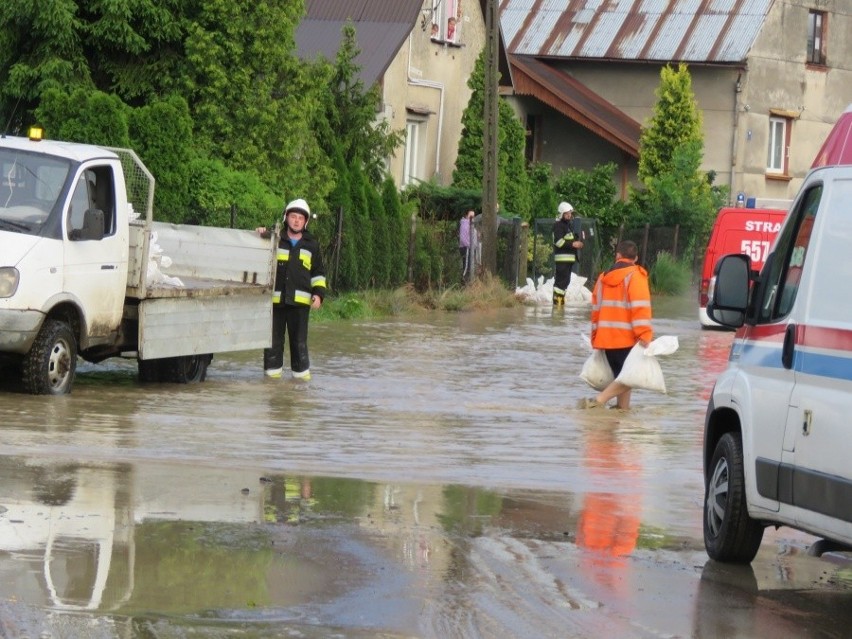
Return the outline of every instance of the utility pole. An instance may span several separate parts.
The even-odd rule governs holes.
[[[496,276],[497,218],[498,135],[498,89],[499,71],[498,66],[499,44],[499,0],[487,0],[486,21],[486,47],[484,65],[484,128],[483,153],[484,159],[483,182],[483,200],[482,257],[484,270]]]

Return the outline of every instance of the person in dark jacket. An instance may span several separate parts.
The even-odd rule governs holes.
[[[559,216],[553,227],[554,241],[554,246],[553,250],[555,266],[555,272],[552,301],[554,306],[564,305],[565,295],[570,282],[572,271],[577,260],[578,252],[583,246],[579,221],[573,218],[574,207],[569,203],[564,201],[559,204],[558,209]]]
[[[318,242],[306,230],[310,215],[310,209],[305,199],[296,199],[287,204],[284,213],[285,229],[281,236],[277,252],[277,266],[274,290],[273,307],[272,346],[264,350],[264,372],[267,377],[280,378],[283,373],[285,331],[289,337],[290,366],[294,379],[310,380],[309,356],[307,342],[310,309],[320,309],[327,287],[325,272]],[[256,229],[263,235],[269,234],[265,227]]]

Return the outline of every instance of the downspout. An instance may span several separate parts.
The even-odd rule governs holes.
[[[440,92],[439,105],[438,124],[436,144],[436,151],[434,175],[440,175],[440,160],[442,133],[444,112],[444,84],[439,82],[428,80],[424,80],[413,78],[411,73],[412,65],[411,61],[413,45],[413,31],[409,37],[408,63],[406,72],[407,74],[407,81],[409,85],[436,89]]]
[[[735,170],[737,162],[738,125],[740,106],[740,95],[742,91],[742,74],[740,71],[734,86],[734,99],[732,137],[731,159],[730,182],[730,187],[728,205],[732,204],[735,193],[735,187],[734,182],[736,173]]]

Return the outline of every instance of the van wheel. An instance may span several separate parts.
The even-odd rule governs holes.
[[[46,319],[29,352],[24,358],[22,370],[22,381],[25,390],[32,394],[60,395],[70,393],[75,375],[77,356],[77,344],[73,333],[67,323],[54,319]]]
[[[705,508],[703,530],[706,551],[712,559],[722,562],[747,564],[753,560],[761,543],[764,527],[748,515],[745,490],[743,457],[741,437],[736,433],[726,433],[717,444],[705,478]]]
[[[185,356],[170,358],[162,361],[165,364],[163,373],[164,381],[181,384],[203,382],[206,378],[207,367],[212,360],[212,354],[205,354],[203,355]]]

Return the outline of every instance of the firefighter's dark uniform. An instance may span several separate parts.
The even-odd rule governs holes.
[[[310,378],[307,336],[312,294],[323,298],[327,289],[325,272],[318,242],[305,230],[297,242],[292,244],[285,231],[282,235],[277,252],[277,266],[273,304],[273,322],[272,347],[264,350],[264,370],[268,376],[279,377],[283,370],[283,353],[286,329],[289,339],[290,363],[293,376],[299,378]]]
[[[577,260],[578,250],[572,246],[573,242],[581,240],[580,220],[573,218],[566,220],[562,215],[553,225],[555,274],[553,292],[553,305],[564,305],[565,294],[569,285],[573,268]]]

